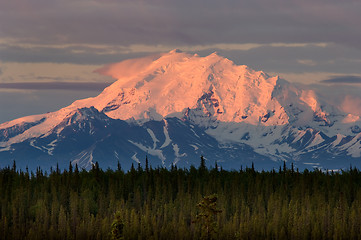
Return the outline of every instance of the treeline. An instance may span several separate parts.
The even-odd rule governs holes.
[[[198,219],[202,216],[200,207],[207,208],[204,196],[212,196],[209,201],[218,209],[209,221],[214,230],[206,237],[216,239],[359,239],[361,235],[361,172],[356,169],[340,172],[322,172],[318,170],[299,172],[285,167],[269,172],[258,172],[251,168],[247,168],[236,171],[226,171],[217,168],[207,169],[203,160],[199,167],[192,167],[188,169],[169,169],[161,168],[153,169],[147,166],[135,166],[125,173],[119,165],[118,170],[101,170],[96,163],[91,171],[80,170],[70,165],[68,170],[52,169],[47,173],[40,169],[35,172],[17,170],[16,166],[0,169],[0,239],[110,239],[115,218],[121,227],[117,234],[124,239],[199,239],[205,236],[202,232],[204,228]]]

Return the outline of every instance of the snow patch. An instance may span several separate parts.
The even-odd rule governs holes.
[[[179,162],[181,157],[184,157],[188,155],[185,153],[179,154],[180,149],[179,148],[177,144],[172,144],[174,153],[175,155],[175,159],[173,163],[175,165]]]
[[[197,138],[201,138],[200,137],[191,127],[190,131],[191,130]]]
[[[6,151],[10,151],[11,149],[11,147],[10,146],[6,146],[8,147],[0,148],[0,152]]]
[[[325,141],[319,133],[318,132],[315,136],[315,137],[312,141],[306,148],[311,148],[320,144],[324,142]]]
[[[337,136],[335,141],[333,143],[332,141],[332,146],[334,146],[334,147],[338,145],[339,143],[340,145],[340,143],[345,136],[341,134],[337,134],[336,136]]]
[[[190,146],[194,148],[195,151],[199,149],[199,147],[193,144],[190,144]]]
[[[140,161],[137,157],[137,153],[136,153],[130,158],[133,160],[138,163],[140,163]]]
[[[295,151],[287,142],[280,142],[284,137],[284,132],[290,129],[287,129],[283,126],[255,126],[251,124],[243,123],[221,123],[215,128],[210,128],[206,130],[206,133],[215,138],[221,145],[223,144],[227,145],[237,143],[243,143],[248,145],[252,147],[254,151],[262,155],[268,156],[275,160],[286,160],[289,156],[289,154]]]
[[[158,141],[159,143],[159,141],[156,137],[154,133],[151,129],[147,128],[147,131],[151,137],[153,141],[153,149],[155,149],[157,144]]]
[[[40,147],[36,146],[34,142],[35,142],[35,140],[31,140],[29,144],[31,145],[29,146],[31,146],[42,151],[44,151],[44,149]]]
[[[352,157],[359,158],[361,157],[361,133],[360,133],[357,135],[347,144],[345,144],[350,146],[348,146],[347,150],[348,154],[352,156]],[[349,145],[350,143],[352,145]]]
[[[163,131],[165,138],[165,140],[162,146],[160,147],[161,149],[166,147],[170,144],[172,140],[170,139],[168,131],[166,126],[163,126]]]
[[[119,161],[119,155],[117,151],[114,151],[114,155]]]
[[[309,165],[317,165],[317,166],[321,164],[319,163],[313,163],[309,162],[305,162],[302,164]]]
[[[175,153],[175,157],[178,158],[187,156],[187,154],[185,153],[180,154],[179,152],[180,150],[177,144],[172,144],[174,153]]]
[[[319,165],[321,164],[316,162],[314,163],[310,162],[306,162],[302,164],[309,165],[314,168],[318,169],[322,169],[323,168]]]
[[[159,150],[147,147],[139,143],[134,142],[130,140],[127,141],[129,142],[136,146],[143,151],[153,156],[155,156],[159,158],[162,162],[163,166],[165,163],[165,161],[166,159],[163,154],[162,150]]]
[[[46,150],[47,150],[48,155],[53,155],[53,152],[56,146],[56,144],[58,140],[59,139],[56,139],[54,140],[48,144],[46,145],[49,147],[42,147]]]
[[[296,143],[297,142],[305,135],[306,131],[298,131],[296,138],[292,141],[292,143]]]
[[[76,165],[81,166],[86,169],[89,170],[93,167],[95,163],[93,161],[93,152],[94,148],[92,148],[89,150],[82,151],[80,154],[79,153],[76,159],[72,161],[72,165],[78,164]]]

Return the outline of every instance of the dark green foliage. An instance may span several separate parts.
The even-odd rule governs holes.
[[[322,172],[317,170],[300,172],[294,169],[292,165],[268,172],[257,172],[252,168],[243,168],[239,171],[228,171],[216,168],[209,169],[202,164],[197,168],[181,169],[174,167],[170,170],[163,168],[154,169],[149,166],[133,166],[130,171],[124,172],[119,165],[116,171],[100,169],[97,162],[90,171],[81,170],[75,165],[63,170],[56,167],[48,173],[40,168],[33,172],[18,170],[14,162],[13,166],[0,169],[0,239],[108,239],[119,237],[126,239],[196,239],[211,237],[215,239],[359,239],[361,235],[361,173],[356,169],[340,172]],[[204,234],[207,226],[210,234]]]
[[[217,214],[222,212],[221,210],[217,209],[216,202],[217,204],[217,196],[214,194],[211,195],[203,197],[202,201],[196,205],[199,207],[199,212],[196,216],[196,220],[193,222],[197,223],[200,223],[201,225],[202,232],[201,239],[213,239],[214,234],[217,232],[216,221],[216,216]]]
[[[119,212],[117,212],[115,216],[115,218],[111,226],[111,240],[119,240],[124,239],[123,236],[123,232],[124,224],[121,218],[121,213]]]

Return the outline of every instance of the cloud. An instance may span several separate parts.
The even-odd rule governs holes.
[[[334,77],[324,80],[320,81],[323,83],[340,84],[361,84],[361,76],[336,76],[338,77]]]
[[[269,1],[265,0],[243,1],[226,0],[222,1],[210,0],[205,4],[204,0],[181,1],[173,0],[158,0],[146,1],[142,0],[124,1],[101,0],[87,1],[81,0],[75,1],[71,0],[57,1],[39,0],[30,2],[26,0],[9,1],[5,0],[0,0],[0,17],[2,36],[24,43],[53,44],[99,44],[122,45],[138,44],[163,45],[189,45],[231,43],[264,43],[281,42],[290,43],[299,42],[303,43],[332,41],[343,45],[361,47],[360,39],[361,32],[357,30],[361,21],[359,0],[340,1],[332,0],[328,1],[318,0],[288,1],[280,0]]]
[[[314,60],[306,59],[301,59],[297,60],[298,63],[309,66],[316,66],[317,64]]]
[[[294,46],[271,46],[266,44],[259,47],[241,51],[233,49],[228,51],[226,48],[220,49],[210,49],[196,52],[200,55],[205,55],[209,54],[213,51],[217,51],[221,55],[233,60],[235,63],[248,65],[253,68],[269,72],[295,73],[316,72],[329,72],[328,76],[332,76],[335,73],[345,75],[361,75],[360,63],[361,57],[361,51],[356,49],[352,49],[336,44],[328,44],[325,46],[318,45]],[[300,59],[302,60],[306,59],[313,61],[303,62],[300,65]],[[325,78],[316,80],[322,80],[327,78]]]
[[[106,45],[84,44],[48,44],[44,45],[24,43],[6,42],[0,40],[0,54],[5,62],[55,62],[62,63],[62,62],[83,64],[106,63],[142,56],[154,53],[167,52],[173,49],[177,48],[187,52],[216,51],[214,50],[231,51],[235,51],[239,52],[252,50],[260,48],[272,48],[279,49],[283,48],[290,49],[301,48],[299,49],[316,48],[327,48],[330,44],[321,42],[317,43],[284,43],[280,42],[276,43],[234,43],[212,44],[186,45],[166,45],[132,44],[128,46],[124,45]]]
[[[72,91],[46,90],[48,91],[18,90],[4,91],[0,88],[0,123],[12,120],[17,118],[35,114],[41,114],[52,111],[56,111],[63,107],[70,105],[73,102],[79,99],[87,98],[96,96],[100,91]]]
[[[132,49],[119,46],[107,45],[79,45],[79,44],[70,46],[68,45],[51,45],[39,46],[38,44],[34,45],[30,44],[31,45],[18,44],[14,43],[10,44],[0,43],[0,60],[4,62],[36,63],[57,63],[88,64],[103,64],[143,56],[150,53],[149,52],[135,51]],[[154,52],[156,52],[156,48],[154,48]],[[152,49],[152,46],[148,47]]]
[[[111,82],[16,82],[14,83],[0,83],[0,89],[7,89],[30,90],[67,90],[88,91],[101,91],[105,88],[111,84]]]
[[[102,65],[95,65],[60,63],[35,63],[0,62],[0,65],[3,69],[3,73],[0,78],[0,82],[5,83],[13,83],[20,82],[28,83],[37,82],[41,83],[46,82],[68,82],[79,83],[84,82],[99,83],[101,82],[106,83],[113,82],[114,79],[96,74],[93,71]]]
[[[325,84],[319,83],[321,84],[302,85],[304,84],[295,84],[301,88],[306,88],[314,90],[323,100],[339,109],[345,113],[349,113],[356,116],[361,116],[361,85],[347,84]]]
[[[11,63],[15,62],[24,63],[42,63],[46,62],[59,63],[71,63],[78,68],[82,65],[102,65],[117,62],[128,59],[142,57],[161,52],[166,52],[172,49],[177,48],[190,53],[196,53],[202,56],[206,56],[215,51],[238,64],[244,64],[253,68],[269,72],[286,73],[325,72],[329,72],[328,77],[334,74],[351,75],[361,75],[360,63],[361,61],[361,52],[356,49],[350,49],[340,45],[320,42],[321,43],[296,43],[290,44],[286,43],[248,44],[208,44],[183,46],[171,45],[135,45],[124,46],[102,45],[88,45],[84,46],[76,45],[47,45],[46,47],[36,46],[31,44],[26,46],[21,44],[17,47],[4,44],[0,46],[0,56],[5,58],[4,63]],[[64,70],[60,74],[73,72],[63,68]],[[17,69],[24,69],[20,65]],[[35,72],[42,72],[41,68]],[[95,69],[100,66],[94,66]],[[317,79],[322,80],[327,78]]]
[[[215,51],[239,64],[245,64],[255,68],[267,71],[288,73],[317,72],[335,72],[339,74],[360,74],[361,48],[361,31],[354,31],[359,28],[361,4],[359,0],[340,1],[334,0],[305,0],[301,1],[267,0],[240,1],[228,0],[221,1],[215,0],[192,0],[179,1],[175,0],[126,0],[122,1],[108,0],[77,1],[67,0],[59,1],[38,0],[31,2],[24,0],[12,1],[0,0],[1,37],[0,42],[0,60],[11,62],[42,62],[88,64],[106,64],[178,48],[188,52],[203,54]]]
[[[344,112],[352,114],[356,116],[361,116],[361,97],[349,96],[348,94],[343,100],[341,106],[341,108]]]

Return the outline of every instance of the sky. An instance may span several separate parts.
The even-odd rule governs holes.
[[[248,1],[224,0],[84,0],[0,0],[0,123],[31,114],[38,114],[57,110],[68,105],[77,99],[95,96],[115,80],[98,74],[94,71],[107,64],[161,52],[167,52],[175,48],[205,56],[215,51],[238,64],[244,64],[257,70],[262,70],[272,75],[277,75],[291,82],[310,85],[316,90],[333,98],[337,102],[352,103],[352,108],[361,113],[361,0],[252,0]]]

